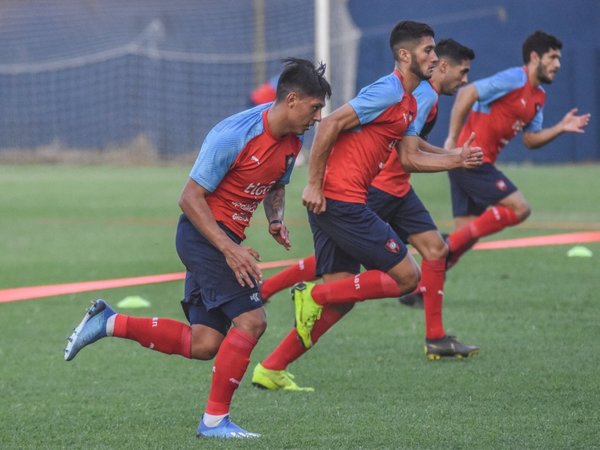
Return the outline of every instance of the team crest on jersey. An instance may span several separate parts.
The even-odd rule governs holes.
[[[389,239],[386,243],[385,248],[392,253],[396,254],[399,253],[400,247],[398,243],[393,239]]]
[[[496,183],[497,188],[501,191],[505,191],[507,189],[507,185],[505,181],[505,180],[500,179],[502,180],[498,180]]]

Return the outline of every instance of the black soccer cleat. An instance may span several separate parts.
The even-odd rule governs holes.
[[[423,295],[420,291],[416,293],[412,293],[403,295],[399,299],[399,303],[405,306],[415,308],[424,309]]]
[[[425,353],[428,360],[438,360],[444,357],[452,357],[460,359],[473,357],[479,353],[480,347],[470,345],[466,345],[458,341],[455,336],[450,336],[448,335],[439,339],[426,339],[425,349]]]

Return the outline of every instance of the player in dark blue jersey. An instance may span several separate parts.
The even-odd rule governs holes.
[[[69,339],[64,357],[69,362],[84,347],[107,335],[134,340],[143,346],[167,354],[176,354],[189,358],[207,360],[215,358],[212,382],[205,412],[197,428],[197,435],[224,438],[246,438],[260,436],[242,429],[229,420],[230,402],[250,362],[250,354],[267,326],[258,286],[263,276],[257,264],[259,254],[255,249],[242,245],[244,233],[256,208],[263,199],[269,226],[268,231],[279,244],[288,249],[291,245],[283,220],[285,187],[301,144],[299,136],[320,120],[326,97],[331,97],[331,89],[324,77],[324,64],[317,68],[309,61],[289,58],[279,79],[276,102],[262,105],[227,118],[215,126],[206,137],[180,198],[179,204],[183,212],[178,224],[176,243],[178,253],[186,268],[185,297],[181,304],[190,325],[167,318],[143,318],[118,314],[103,300],[96,300]]]

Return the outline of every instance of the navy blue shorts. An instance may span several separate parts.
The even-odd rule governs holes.
[[[317,265],[316,270],[317,277],[328,273],[347,272],[356,274],[360,273],[360,264],[369,269],[378,269],[386,272],[403,260],[407,253],[407,249],[393,229],[364,204],[351,203],[327,199],[327,210],[319,215],[308,212],[309,221],[313,235]]]
[[[492,164],[488,163],[484,163],[480,167],[473,169],[456,169],[448,172],[450,182],[452,202],[453,216],[456,217],[476,215],[477,216],[481,214],[489,207],[497,204],[509,195],[519,190],[505,175]]]
[[[226,262],[224,255],[209,242],[193,225],[185,215],[181,215],[177,228],[176,241],[177,252],[186,269],[185,291],[182,306],[190,324],[203,324],[225,334],[231,325],[232,319],[245,312],[260,308],[263,304],[258,288],[258,284],[254,281],[254,288],[240,286],[233,272]],[[236,243],[241,243],[241,239],[223,225],[219,224],[226,234]]]
[[[438,230],[430,214],[422,202],[414,191],[412,187],[408,193],[402,197],[397,197],[371,186],[368,192],[367,206],[380,217],[383,221],[387,222],[404,242],[408,242],[408,237],[412,235],[428,231]]]

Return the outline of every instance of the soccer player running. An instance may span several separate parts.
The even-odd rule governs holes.
[[[289,233],[283,222],[285,186],[289,181],[295,158],[302,147],[299,136],[321,119],[321,111],[331,94],[331,87],[324,77],[325,65],[315,68],[311,61],[289,58],[278,82],[276,100],[229,117],[218,124],[207,135],[179,200],[183,212],[178,223],[176,241],[177,251],[186,268],[185,295],[182,306],[190,325],[167,318],[143,318],[117,314],[104,300],[96,300],[68,340],[64,355],[67,361],[71,361],[82,348],[106,336],[135,340],[143,346],[167,354],[175,354],[194,359],[209,360],[215,357],[212,382],[205,412],[197,428],[198,436],[246,438],[260,436],[242,429],[229,420],[230,402],[247,369],[252,351],[266,328],[266,319],[258,288],[262,275],[257,263],[259,255],[255,249],[242,245],[245,229],[258,205],[264,200],[264,209],[269,223],[268,230],[278,244],[290,249]]]
[[[392,152],[384,167],[374,179],[368,193],[367,206],[381,218],[390,224],[392,228],[403,240],[411,243],[423,257],[421,265],[423,292],[425,297],[426,357],[431,360],[443,357],[468,357],[478,353],[479,347],[464,345],[451,336],[447,336],[443,326],[442,315],[442,307],[445,266],[445,260],[448,250],[429,213],[410,185],[410,175],[404,171],[398,161],[396,152]],[[435,48],[439,61],[429,80],[422,81],[413,93],[417,103],[417,116],[414,123],[420,137],[426,140],[435,123],[437,116],[439,95],[453,96],[460,87],[466,84],[472,60],[475,56],[473,50],[464,46],[452,39],[446,39],[438,42]],[[311,281],[316,279],[316,256],[309,256],[264,281],[260,288],[263,300],[268,300],[270,296],[301,281]],[[262,370],[264,365],[257,365],[253,377],[253,383],[262,386],[261,381],[271,373]]]
[[[577,115],[577,109],[571,109],[554,127],[542,128],[545,93],[541,84],[551,84],[560,66],[562,44],[559,39],[542,31],[536,31],[525,40],[522,49],[524,66],[509,68],[490,77],[473,82],[459,91],[451,113],[449,131],[445,147],[450,148],[465,142],[475,132],[475,144],[483,149],[484,161],[481,167],[473,170],[456,169],[449,172],[455,229],[448,237],[449,254],[448,267],[452,266],[481,238],[522,222],[530,215],[531,209],[524,195],[494,164],[502,148],[523,129],[523,141],[526,147],[532,149],[540,147],[566,132],[582,133],[589,122],[590,114]]]
[[[396,296],[414,289],[420,276],[418,266],[395,231],[366,205],[368,188],[393,151],[397,149],[401,163],[409,171],[433,172],[459,167],[475,167],[481,164],[482,152],[466,143],[462,148],[448,151],[430,145],[418,137],[413,121],[416,116],[416,102],[412,93],[420,82],[429,78],[438,62],[435,52],[434,32],[428,25],[404,20],[395,26],[390,37],[390,45],[395,61],[395,71],[361,90],[356,97],[324,119],[316,133],[309,161],[309,179],[303,193],[303,201],[307,208],[314,239],[316,258],[316,275],[323,277],[324,283],[317,285],[310,283],[297,285],[294,290],[296,326],[259,367],[257,371],[267,370],[277,384],[291,386],[281,378],[291,379],[287,366],[307,351],[323,334],[352,309],[356,301]],[[361,264],[368,269],[360,274]],[[265,376],[266,387],[271,388]]]

